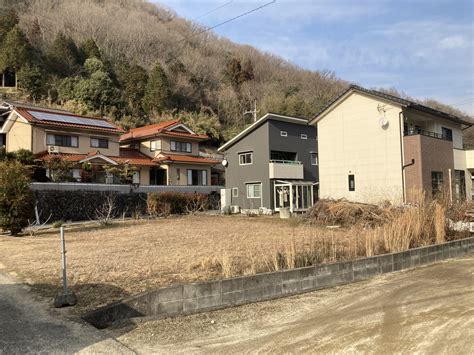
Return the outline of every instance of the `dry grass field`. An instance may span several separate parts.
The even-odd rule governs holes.
[[[279,251],[310,245],[316,238],[345,239],[347,231],[326,229],[291,220],[281,220],[277,217],[214,216],[202,215],[150,220],[119,222],[107,227],[66,227],[66,235],[69,281],[74,292],[78,295],[79,303],[75,311],[82,312],[144,290],[179,283],[273,270],[273,266],[266,256],[274,255]],[[16,237],[0,236],[0,262],[46,296],[52,296],[61,289],[61,260],[58,229],[33,236]]]
[[[447,229],[446,218],[455,211],[454,205],[446,207],[435,202],[420,202],[417,208],[385,208],[342,201],[321,201],[311,212],[309,218],[300,217],[284,220],[274,216],[251,217],[242,215],[193,215],[146,220],[116,221],[110,226],[101,227],[97,224],[66,227],[69,284],[80,300],[74,312],[80,313],[146,290],[180,283],[250,274],[311,265],[404,250],[411,248],[445,241]],[[52,296],[61,289],[61,260],[58,228],[31,236],[13,237],[0,235],[0,262],[44,295]],[[340,224],[342,228],[326,228],[327,224]],[[449,239],[463,237],[450,233]]]

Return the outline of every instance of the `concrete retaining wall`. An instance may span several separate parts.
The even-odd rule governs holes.
[[[181,285],[149,291],[130,298],[118,303],[100,308],[84,316],[85,320],[99,328],[103,328],[114,321],[133,317],[157,315],[168,316],[179,314],[186,314],[238,305],[277,298],[368,279],[383,274],[424,265],[451,258],[466,255],[474,251],[474,237],[436,245],[418,248],[402,252],[381,255],[353,261],[334,263],[281,271],[214,281]]]
[[[35,182],[31,184],[31,190],[48,190],[71,191],[79,190],[88,191],[93,191],[125,193],[138,193],[161,192],[167,191],[188,193],[200,193],[204,194],[219,193],[223,186],[190,186],[172,185],[148,186],[142,185],[135,187],[131,185],[111,184],[76,183],[41,183]]]

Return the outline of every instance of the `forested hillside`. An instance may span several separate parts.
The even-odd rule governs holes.
[[[114,119],[125,128],[137,126],[178,115],[196,130],[210,134],[216,144],[228,138],[253,120],[251,115],[243,115],[257,102],[259,114],[270,111],[299,116],[310,117],[349,84],[327,71],[310,71],[299,68],[273,55],[261,52],[252,47],[233,43],[210,32],[193,36],[203,28],[180,17],[168,10],[141,0],[2,0],[1,4],[0,29],[0,72],[16,72],[20,89],[19,97],[44,105],[59,106],[76,112],[107,116]],[[451,108],[430,100],[429,105],[462,115]]]

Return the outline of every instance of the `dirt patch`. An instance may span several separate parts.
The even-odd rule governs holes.
[[[136,323],[133,328],[113,328],[108,331],[122,342],[140,353],[164,352],[169,353],[302,353],[442,353],[470,354],[472,349],[471,329],[474,325],[474,320],[471,302],[474,292],[472,285],[474,258],[468,257],[382,277],[372,280],[297,296],[197,315]]]

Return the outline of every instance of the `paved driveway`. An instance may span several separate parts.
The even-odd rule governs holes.
[[[64,315],[64,310],[57,310],[51,311],[51,304],[47,304],[45,300],[41,300],[30,293],[27,287],[16,282],[9,276],[4,273],[0,263],[0,354],[50,353],[74,353],[78,352],[89,353],[132,353],[129,349],[89,325],[69,320]]]
[[[121,341],[138,351],[145,353],[158,351],[168,353],[358,353],[389,354],[393,353],[460,354],[472,354],[474,350],[474,284],[473,273],[474,257],[453,260],[414,270],[396,273],[371,280],[284,299],[243,306],[225,310],[171,319],[138,323],[136,327],[128,329],[124,328],[113,330]]]

